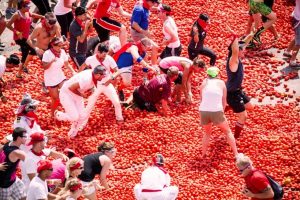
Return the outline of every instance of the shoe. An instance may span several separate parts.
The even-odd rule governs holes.
[[[287,51],[284,51],[283,56],[290,58],[292,57],[292,54]]]
[[[29,74],[29,71],[27,67],[25,66],[24,65],[22,69],[23,71],[24,72],[28,74]]]
[[[0,47],[5,47],[5,44],[1,42],[0,43]]]
[[[252,41],[251,41],[246,48],[252,48],[250,49],[255,48],[256,48],[256,46],[254,42]]]
[[[260,37],[261,36],[257,35],[253,37],[253,41],[254,39],[258,44],[262,44],[261,39],[260,41]]]
[[[42,82],[42,92],[46,94],[50,93],[49,92],[47,88],[48,87],[46,87],[44,82]]]
[[[299,64],[295,62],[292,63],[291,64],[290,62],[289,67],[294,68],[300,68],[300,64]]]
[[[0,51],[4,51],[4,48],[2,47],[0,47]]]
[[[120,101],[124,101],[125,100],[125,96],[123,90],[119,91],[119,95],[118,93]]]

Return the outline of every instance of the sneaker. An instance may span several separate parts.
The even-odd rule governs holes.
[[[283,56],[288,57],[288,58],[292,57],[292,54],[290,52],[286,51],[284,51]]]
[[[68,133],[68,136],[71,138],[77,137],[76,136],[79,130],[77,129],[78,123],[79,122],[72,122],[70,130]]]
[[[124,101],[125,100],[125,96],[123,90],[119,91],[119,95],[118,93],[120,101]]]
[[[295,62],[291,62],[289,65],[289,67],[294,68],[300,68],[300,64],[299,64]]]
[[[254,40],[259,44],[261,44],[262,43],[260,39],[260,37],[261,36],[257,35],[253,37],[253,41]]]
[[[27,67],[25,66],[24,65],[22,69],[23,71],[24,72],[28,74],[29,74],[29,71]]]

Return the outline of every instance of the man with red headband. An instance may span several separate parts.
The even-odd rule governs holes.
[[[173,18],[169,15],[171,15],[171,7],[165,4],[161,4],[159,7],[159,17],[163,22],[163,29],[164,39],[162,43],[166,46],[160,56],[160,59],[171,56],[180,56],[182,49],[178,35],[178,29]]]
[[[24,161],[26,156],[24,151],[20,150],[20,146],[25,144],[27,136],[26,130],[22,128],[15,128],[12,135],[13,140],[12,142],[6,143],[0,151],[0,163],[5,164],[6,169],[4,171],[0,171],[0,199],[19,199],[24,200],[26,196],[25,190],[24,192],[25,187],[23,183],[16,175],[16,171],[20,160]]]
[[[146,171],[143,171],[141,179],[141,183],[136,185],[134,188],[135,199],[140,200],[147,199],[158,200],[174,200],[177,198],[178,194],[179,191],[177,186],[170,186],[170,182],[171,180],[170,176],[164,167],[164,158],[161,154],[157,154],[153,159],[153,165],[145,170]]]
[[[127,18],[131,18],[131,14],[123,10],[123,8],[120,3],[119,0],[94,0],[87,6],[88,10],[91,6],[97,4],[97,6],[94,17],[93,21],[93,25],[97,33],[100,40],[100,43],[105,42],[109,43],[108,42],[110,37],[110,32],[113,31],[119,32],[119,36],[121,44],[123,45],[125,44],[127,40],[127,36],[126,27],[117,21],[110,18],[111,12],[114,9],[116,9],[120,15]]]
[[[200,55],[202,55],[206,56],[210,58],[210,66],[214,66],[216,62],[217,57],[214,51],[207,47],[204,47],[204,40],[206,36],[207,31],[207,27],[210,23],[208,14],[200,14],[198,19],[194,22],[190,35],[191,39],[189,44],[188,47],[188,52],[190,60],[192,60]]]
[[[30,136],[30,142],[26,145],[30,146],[31,144],[32,146],[31,150],[27,153],[24,163],[21,165],[22,179],[23,183],[24,181],[26,192],[27,190],[29,185],[32,180],[36,175],[37,171],[37,163],[42,160],[45,160],[46,156],[50,156],[54,158],[60,158],[66,161],[68,158],[63,154],[56,151],[52,149],[45,149],[45,143],[46,143],[44,134],[40,133],[35,133]]]
[[[42,160],[37,163],[37,176],[33,178],[29,186],[28,190],[28,194],[26,200],[41,200],[54,199],[58,198],[58,196],[48,192],[48,189],[46,179],[47,179],[51,176],[53,169],[53,167],[51,161],[47,160]]]

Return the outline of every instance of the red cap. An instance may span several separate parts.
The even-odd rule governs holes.
[[[40,142],[45,140],[45,137],[43,133],[34,133],[30,135],[31,140],[30,141],[27,145],[31,145],[35,143]]]
[[[53,167],[51,161],[47,160],[42,160],[38,162],[37,167],[38,165],[37,172],[39,173],[44,170],[53,170]]]

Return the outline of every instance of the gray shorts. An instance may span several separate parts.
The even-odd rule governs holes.
[[[214,112],[204,111],[200,111],[201,121],[201,125],[207,125],[211,123],[214,123],[212,124],[217,125],[224,122],[225,120],[224,112],[222,111]]]
[[[140,33],[133,29],[131,29],[130,32],[131,32],[131,36],[135,43],[136,42],[137,42],[144,38],[146,38],[146,36],[144,34]]]

